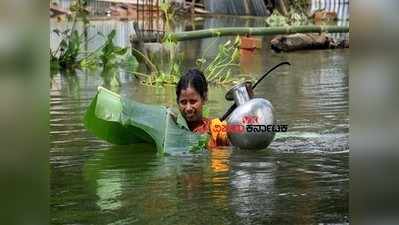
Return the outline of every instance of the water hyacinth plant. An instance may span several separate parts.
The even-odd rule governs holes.
[[[54,28],[53,32],[61,38],[61,40],[55,52],[50,49],[50,68],[52,72],[60,70],[63,71],[69,70],[70,71],[76,69],[80,67],[80,63],[82,59],[80,56],[81,52],[81,45],[83,44],[84,40],[85,33],[83,31],[80,35],[76,29],[76,25],[80,19],[83,23],[84,27],[88,26],[89,22],[87,18],[88,14],[88,10],[86,9],[87,3],[85,0],[77,0],[72,2],[70,9],[72,14],[67,16],[69,22],[73,22],[71,28],[66,29],[63,31]]]
[[[239,51],[240,39],[238,35],[234,40],[230,40],[218,46],[218,53],[212,60],[208,62],[205,56],[210,47],[215,45],[210,45],[202,57],[196,60],[196,64],[200,70],[202,70],[209,83],[222,85],[227,84],[237,83],[248,77],[242,75],[232,76],[235,70],[234,69],[238,70],[239,66],[240,50]],[[142,56],[148,64],[154,65],[156,68],[155,73],[151,74],[145,74],[137,72],[133,72],[133,73],[143,77],[142,84],[153,86],[174,85],[177,83],[182,73],[182,66],[183,56],[176,53],[177,51],[177,46],[176,42],[172,40],[164,39],[163,44],[168,47],[170,52],[169,57],[169,67],[168,71],[161,71],[156,64],[152,62],[152,60],[142,54]]]
[[[58,47],[54,52],[50,48],[51,67],[52,71],[61,71],[79,69],[96,69],[99,65],[104,69],[108,69],[112,67],[124,66],[133,71],[137,70],[138,64],[137,59],[128,53],[128,48],[123,48],[115,45],[113,41],[116,34],[116,30],[113,30],[106,36],[100,33],[97,34],[105,38],[104,44],[97,49],[91,52],[85,52],[81,49],[82,44],[85,40],[83,33],[79,34],[77,30],[68,29],[62,32],[56,29],[52,31],[63,37]]]
[[[275,27],[284,26],[291,26],[310,25],[311,21],[309,19],[305,9],[307,5],[306,1],[299,1],[293,0],[288,4],[289,8],[288,11],[285,9],[286,12],[282,14],[277,10],[274,10],[272,14],[268,17],[265,20],[267,26]]]
[[[81,46],[82,38],[76,30],[72,30],[68,29],[62,32],[57,29],[54,29],[53,32],[62,37],[62,39],[58,47],[55,51],[50,50],[50,64],[52,70],[65,70],[74,69],[79,67],[80,60],[78,58]]]
[[[107,69],[111,67],[120,66],[129,66],[129,69],[133,71],[138,68],[138,63],[135,57],[128,53],[129,48],[116,46],[113,41],[116,35],[116,30],[113,30],[106,36],[101,33],[98,34],[105,39],[104,44],[94,51],[88,54],[80,63],[82,67],[87,68],[92,68],[99,65],[104,69]]]
[[[93,37],[87,38],[87,30],[90,26],[90,23],[87,17],[90,12],[86,9],[87,1],[83,0],[77,0],[72,2],[70,7],[71,15],[68,15],[68,21],[72,23],[71,27],[62,31],[55,29],[52,31],[62,39],[55,50],[50,49],[50,62],[51,74],[60,71],[60,72],[73,71],[76,69],[89,69],[94,70],[101,66],[103,72],[100,74],[113,74],[108,71],[114,71],[114,67],[118,67],[122,66],[126,67],[130,70],[134,71],[138,68],[138,63],[135,57],[128,53],[128,48],[123,48],[115,45],[113,41],[116,35],[116,29],[112,30],[107,36],[99,32],[95,35]],[[104,44],[94,51],[88,52],[83,49],[84,44],[97,37],[104,37]],[[83,22],[83,30],[80,34],[76,28],[79,21]]]
[[[239,49],[240,43],[240,39],[238,35],[233,42],[230,40],[223,44],[218,47],[218,52],[215,58],[208,64],[204,56],[201,58],[197,59],[196,63],[199,68],[203,71],[209,83],[223,84],[227,84],[231,83],[238,82],[239,78],[235,77],[233,78],[231,77],[232,73],[232,69],[235,67],[239,67],[240,50]],[[206,53],[212,45],[211,44],[205,52]]]

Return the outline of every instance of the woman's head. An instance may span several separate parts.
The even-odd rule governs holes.
[[[188,122],[194,122],[198,121],[202,119],[202,110],[203,106],[207,100],[208,87],[206,79],[202,72],[196,69],[190,69],[181,77],[177,85],[176,90],[177,102],[180,111],[184,117]]]

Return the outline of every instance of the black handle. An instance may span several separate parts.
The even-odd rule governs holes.
[[[257,81],[252,87],[252,90],[255,89],[256,86],[269,74],[277,68],[281,66],[282,65],[292,65],[289,62],[285,61],[278,64],[272,68],[270,69],[259,79]],[[237,106],[235,103],[234,104],[230,106],[230,107],[226,112],[220,119],[222,121],[226,119],[234,110]]]

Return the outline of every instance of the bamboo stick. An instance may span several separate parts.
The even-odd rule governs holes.
[[[205,38],[227,36],[243,35],[262,36],[275,35],[282,34],[305,33],[319,33],[323,32],[334,33],[344,33],[349,32],[349,26],[287,26],[283,27],[230,27],[214,28],[203,30],[190,31],[173,33],[169,34],[169,36],[172,40],[179,41],[191,40]]]

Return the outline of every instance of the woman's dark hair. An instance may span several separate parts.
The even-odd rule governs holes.
[[[197,69],[190,69],[181,77],[176,87],[176,93],[177,101],[179,101],[179,98],[182,90],[187,89],[189,86],[193,88],[198,92],[202,99],[206,100],[207,98],[208,89],[208,85],[205,77],[201,71]]]

